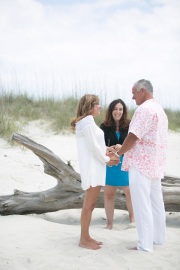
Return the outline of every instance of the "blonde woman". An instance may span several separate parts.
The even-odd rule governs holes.
[[[105,186],[106,168],[106,164],[110,166],[119,164],[119,160],[114,153],[110,153],[106,152],[106,147],[104,139],[104,134],[102,130],[95,124],[94,117],[100,115],[100,111],[101,107],[99,104],[99,100],[98,96],[94,95],[90,95],[86,94],[80,100],[77,109],[76,114],[76,118],[72,119],[71,124],[71,128],[76,131],[78,157],[81,176],[81,181],[82,189],[85,190],[85,196],[81,216],[81,234],[80,239],[79,246],[83,248],[93,249],[96,250],[101,248],[102,242],[99,242],[91,238],[89,234],[89,227],[91,219],[92,212],[96,204],[97,198],[100,192],[101,186]]]

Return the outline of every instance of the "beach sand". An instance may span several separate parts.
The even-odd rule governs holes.
[[[129,228],[129,220],[127,211],[119,210],[115,210],[114,221],[114,226],[112,230],[105,230],[106,218],[104,209],[95,209],[93,213],[90,229],[91,236],[98,240],[103,241],[104,244],[100,250],[91,250],[79,248],[78,246],[80,231],[80,219],[81,209],[73,209],[71,210],[65,210],[39,215],[34,214],[28,215],[22,215],[0,216],[0,270],[24,270],[28,269],[39,270],[50,270],[63,269],[67,270],[102,269],[106,270],[113,269],[127,269],[131,270],[142,269],[161,270],[180,269],[180,213],[166,213],[167,219],[167,227],[166,240],[164,246],[154,246],[154,253],[134,251],[129,250],[125,247],[133,247],[137,245],[138,239],[136,228]],[[29,192],[46,190],[56,185],[56,180],[50,176],[44,174],[42,162],[29,150],[17,145],[12,147],[4,140],[0,138],[0,162],[1,166],[0,175],[0,195],[12,194],[14,189],[18,189]],[[30,123],[22,132],[22,134],[45,146],[54,152],[64,161],[70,160],[73,167],[79,172],[75,135],[71,133],[66,132],[56,135],[49,127],[50,122],[37,120]],[[168,155],[165,173],[169,175],[180,177],[180,133],[169,132],[168,141]]]

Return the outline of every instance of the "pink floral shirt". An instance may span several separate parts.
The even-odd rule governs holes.
[[[134,133],[138,138],[138,139],[130,150],[124,154],[124,157],[122,165],[122,170],[128,171],[130,166],[133,166],[146,176],[153,178],[163,178],[166,161],[167,149],[167,143],[168,121],[167,117],[162,107],[153,99],[151,99],[146,101],[137,108],[131,121],[129,129],[129,133]]]

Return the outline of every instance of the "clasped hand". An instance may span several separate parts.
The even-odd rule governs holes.
[[[110,157],[110,161],[106,164],[110,167],[114,166],[112,165],[116,165],[117,166],[120,162],[120,158],[118,158],[115,154],[116,151],[120,150],[121,146],[120,144],[117,144],[110,147],[107,147],[107,150],[106,155]]]
[[[121,144],[117,144],[112,146],[109,148],[116,150],[114,151],[119,151],[121,149],[122,145]],[[111,149],[110,151],[112,151]]]
[[[114,152],[106,152],[106,155],[110,157],[110,161],[106,164],[111,167],[111,166],[116,165],[116,166],[120,163],[120,159],[116,156]]]

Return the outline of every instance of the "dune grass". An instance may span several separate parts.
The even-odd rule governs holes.
[[[168,109],[165,109],[166,114],[168,118],[168,122],[169,124],[168,126],[169,130],[174,130],[172,131],[180,132],[180,111],[172,111]]]
[[[13,132],[19,132],[23,126],[27,124],[30,121],[40,119],[48,120],[52,123],[51,128],[57,132],[64,129],[68,129],[70,126],[70,120],[75,114],[76,108],[79,101],[73,98],[68,98],[64,100],[56,100],[53,98],[42,98],[37,100],[32,97],[28,97],[27,94],[21,94],[17,95],[9,94],[4,94],[0,96],[0,105],[1,109],[0,116],[0,137],[6,138],[9,141]]]
[[[70,119],[75,116],[78,99],[73,97],[66,98],[59,100],[52,98],[41,98],[37,99],[30,97],[26,94],[14,94],[2,93],[0,97],[0,137],[4,138],[9,141],[13,132],[18,132],[30,121],[40,119],[49,120],[51,123],[51,127],[54,131],[58,133],[63,130],[70,129]],[[180,131],[180,111],[174,112],[170,110],[165,110],[169,120],[169,129],[176,131]],[[106,109],[106,106],[102,106],[101,115],[95,118],[97,125],[100,125],[103,121]],[[134,111],[132,108],[129,112],[129,118],[131,119],[133,115]]]

